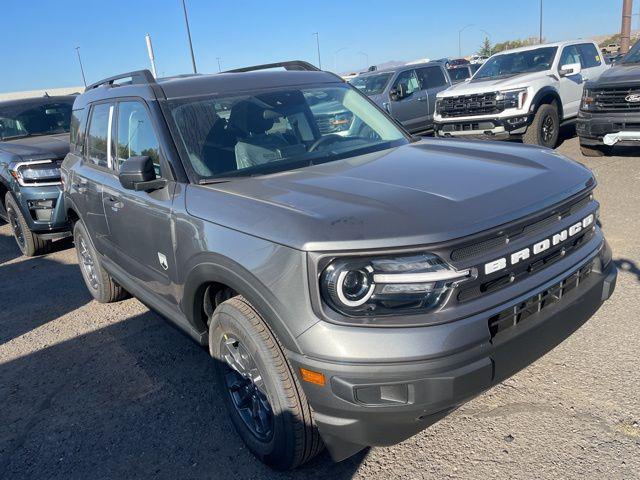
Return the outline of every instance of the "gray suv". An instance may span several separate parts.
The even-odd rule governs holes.
[[[378,71],[357,76],[349,82],[394,117],[408,132],[415,133],[428,131],[434,129],[433,118],[436,102],[436,95],[451,86],[452,82],[443,63],[439,62],[411,64],[382,71]]]
[[[506,379],[557,345],[587,321],[615,289],[616,267],[597,220],[599,206],[592,194],[596,184],[590,170],[549,150],[519,145],[439,139],[417,140],[407,134],[365,96],[333,74],[319,71],[302,62],[286,62],[218,74],[156,79],[146,70],[106,79],[91,86],[75,101],[71,151],[63,162],[64,197],[73,228],[81,272],[92,295],[100,302],[118,301],[131,293],[207,347],[215,363],[216,379],[238,433],[252,452],[273,468],[288,469],[304,463],[326,446],[335,460],[344,459],[369,445],[394,445],[433,424],[466,401]],[[338,134],[324,133],[318,121],[338,104],[348,113],[349,126]]]

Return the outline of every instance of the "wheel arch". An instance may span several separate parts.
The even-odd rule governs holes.
[[[181,304],[181,308],[190,324],[198,331],[204,331],[208,328],[206,318],[204,314],[207,291],[212,286],[231,289],[236,295],[241,295],[254,306],[281,342],[287,349],[300,353],[295,337],[290,331],[274,306],[279,303],[276,297],[248,270],[234,261],[220,255],[211,253],[205,258],[200,260],[189,272],[185,281]]]
[[[558,110],[558,114],[561,122],[564,116],[562,101],[558,91],[554,87],[546,86],[536,92],[532,101],[531,106],[529,110],[531,114],[535,114],[540,106],[546,104],[551,104],[555,102],[557,106]]]

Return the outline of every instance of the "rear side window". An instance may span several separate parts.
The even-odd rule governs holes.
[[[596,67],[601,65],[601,59],[599,54],[594,44],[588,43],[577,45],[580,54],[583,68],[589,68]]]
[[[144,104],[138,101],[131,101],[129,102],[119,102],[118,107],[117,136],[117,161],[118,167],[126,160],[131,157],[138,156],[149,156],[152,160],[155,166],[156,172],[156,178],[161,176],[160,168],[159,149],[159,144],[147,110]]]
[[[447,81],[443,72],[441,68],[436,66],[421,68],[416,70],[418,78],[420,82],[422,89],[426,89],[438,87],[442,86],[447,85]]]
[[[109,129],[109,121],[111,104],[99,104],[92,107],[87,142],[87,160],[91,163],[104,168],[109,168],[107,141]]]
[[[394,88],[398,88],[399,84],[405,84],[407,93],[409,95],[416,91],[420,89],[419,83],[414,70],[408,70],[400,73],[394,83]]]

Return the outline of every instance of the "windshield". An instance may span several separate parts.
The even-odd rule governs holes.
[[[369,75],[356,77],[350,80],[350,83],[361,91],[366,95],[376,95],[383,92],[393,74],[391,73],[383,73],[385,74]]]
[[[487,60],[474,75],[473,80],[503,78],[519,74],[550,70],[558,47],[542,47],[536,49],[496,55]]]
[[[640,41],[636,43],[624,57],[622,61],[623,64],[640,63]]]
[[[454,68],[447,69],[452,82],[459,82],[463,81],[468,78],[470,78],[470,73],[468,67],[458,67]]]
[[[31,102],[18,103],[7,106],[0,106],[0,139],[5,139],[25,137],[35,135],[43,135],[69,132],[70,121],[72,106],[72,101],[66,102],[35,103]]]
[[[180,99],[168,103],[178,136],[193,169],[201,178],[202,183],[214,178],[272,173],[382,150],[408,143],[402,131],[388,118],[354,89],[343,84],[310,88],[292,88],[250,93],[236,96]]]

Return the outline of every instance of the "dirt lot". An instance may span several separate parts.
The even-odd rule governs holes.
[[[587,164],[597,175],[604,227],[621,271],[615,296],[584,327],[554,351],[508,381],[471,402],[435,426],[393,448],[374,448],[338,465],[331,462],[326,453],[296,472],[278,475],[265,468],[244,449],[232,427],[213,383],[209,355],[134,299],[108,306],[93,302],[84,287],[70,243],[61,244],[55,253],[29,261],[19,257],[7,225],[0,226],[0,479],[37,478],[300,478],[364,479],[419,478],[592,478],[597,479],[640,478],[640,386],[638,382],[640,331],[640,155],[589,159],[581,158],[575,137],[560,145],[559,151]]]

